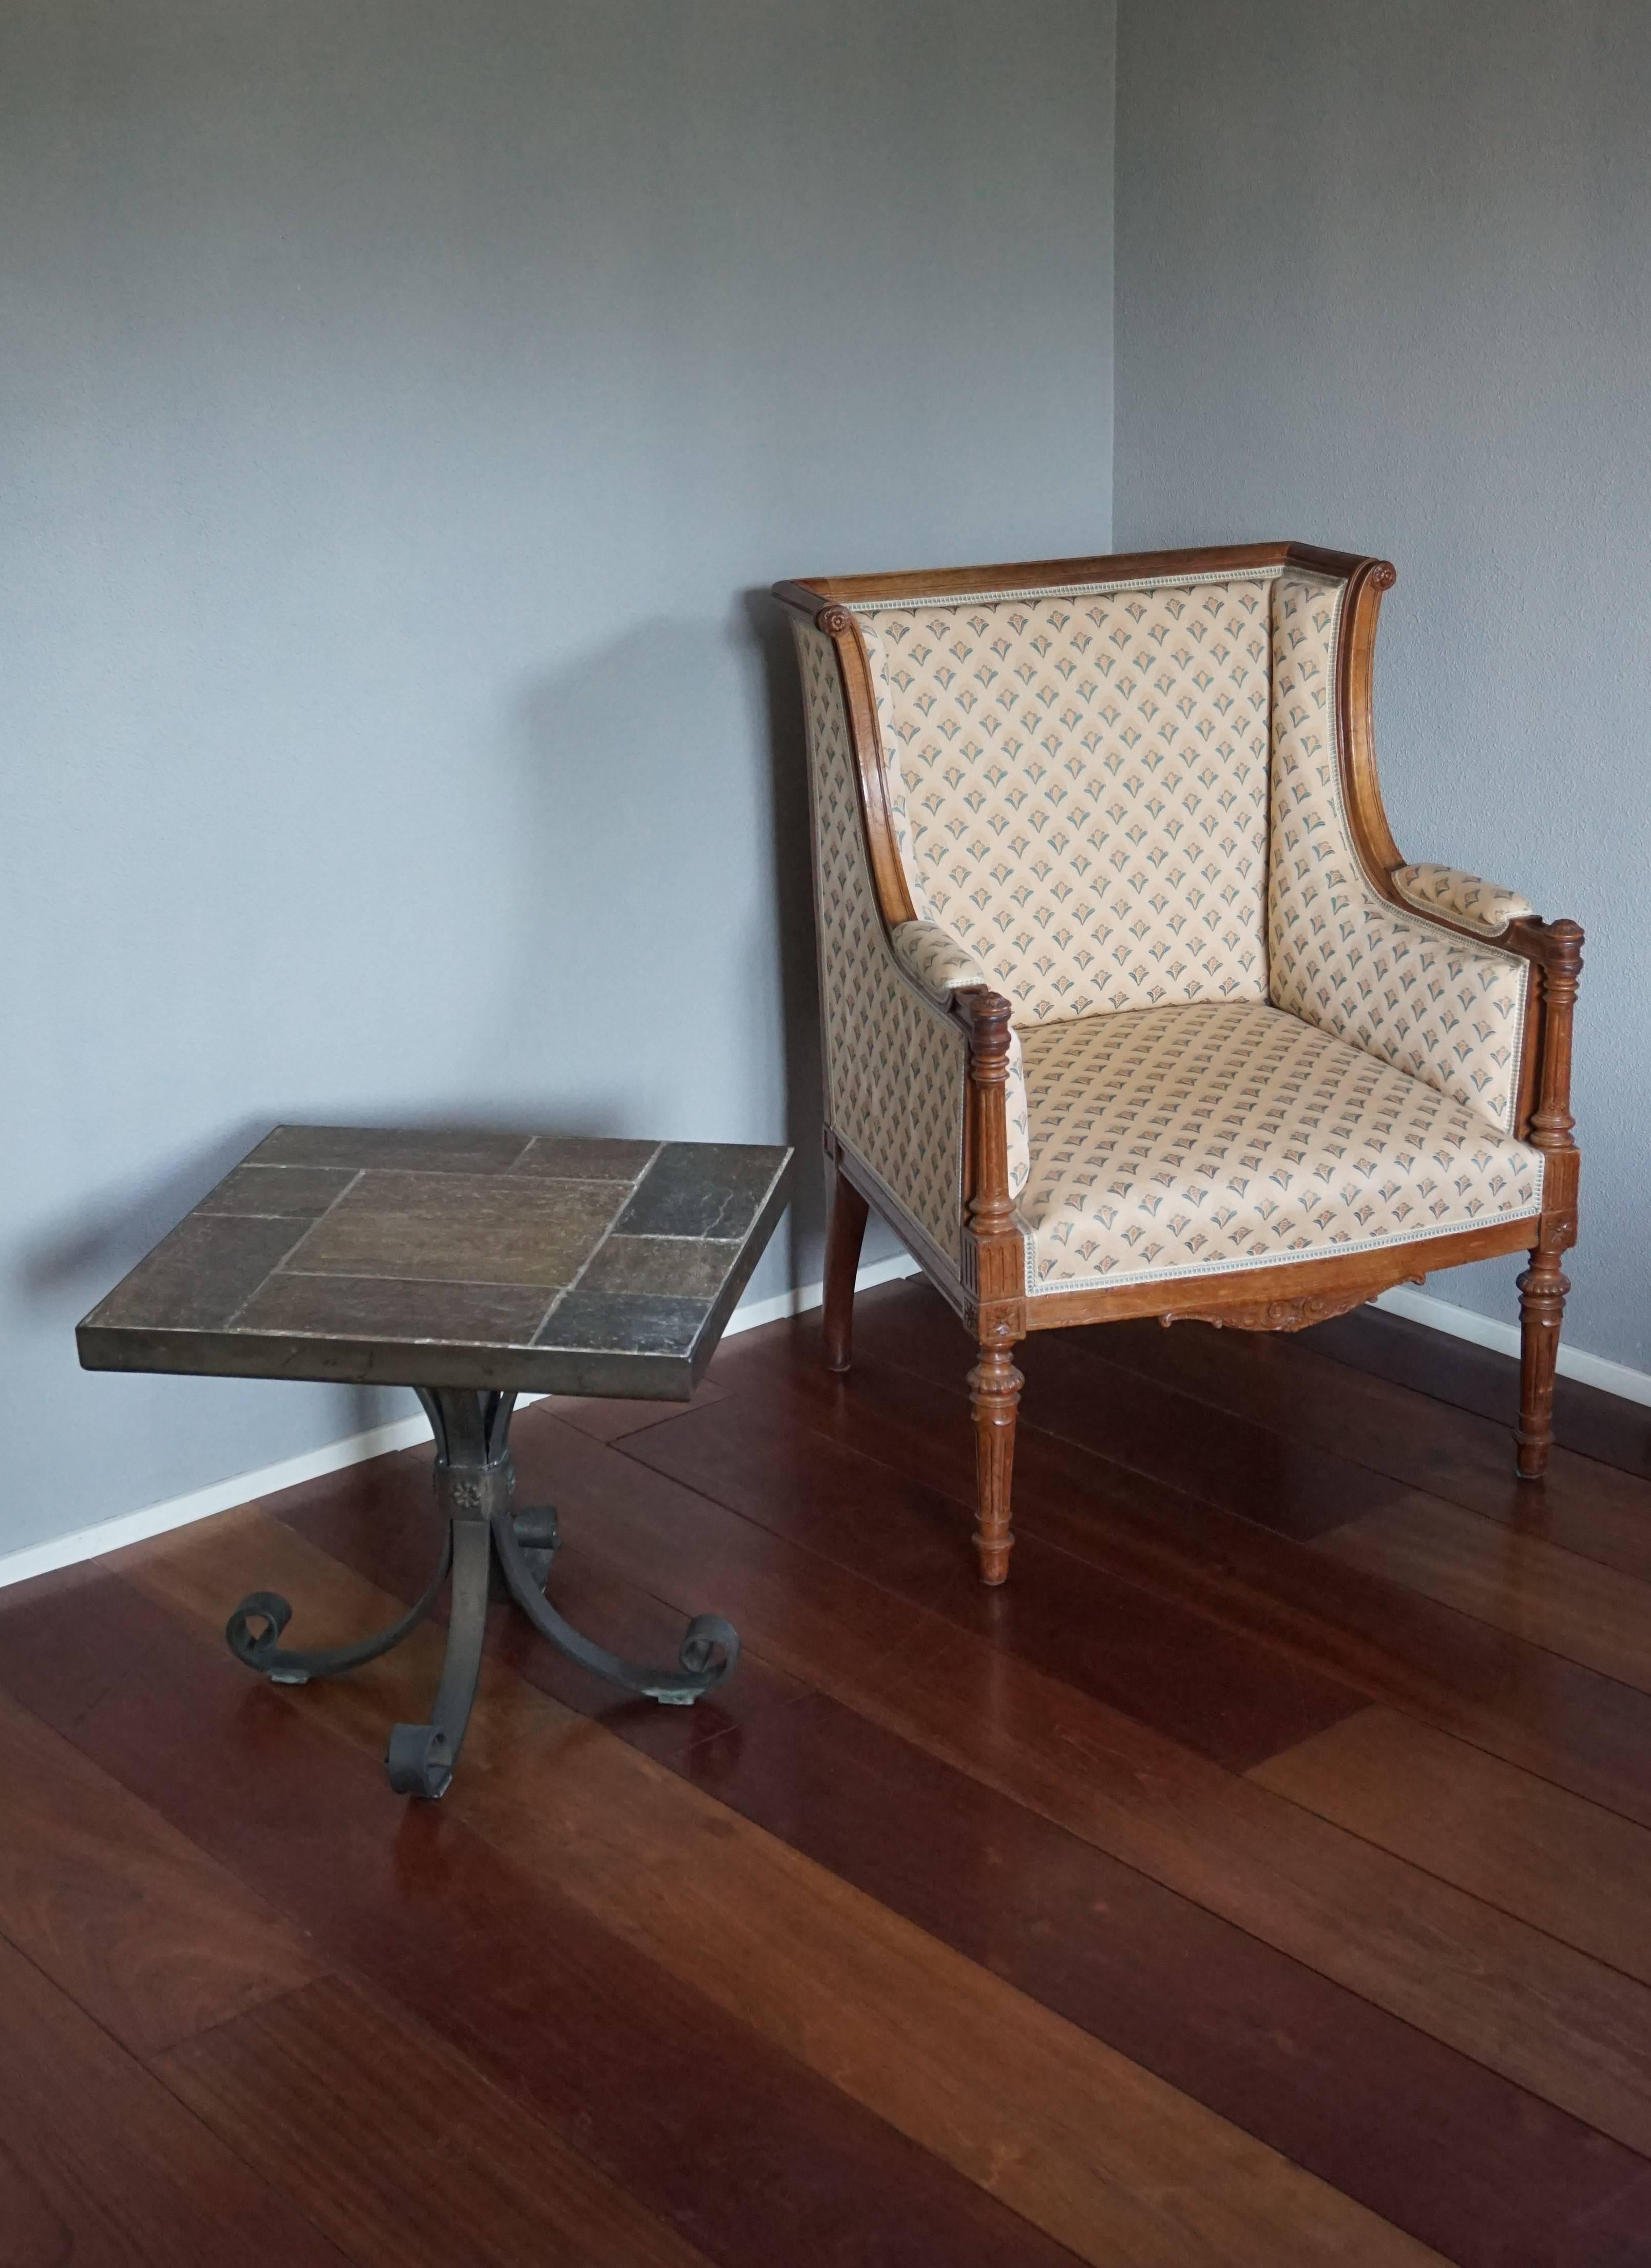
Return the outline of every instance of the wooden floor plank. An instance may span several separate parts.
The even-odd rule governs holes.
[[[652,1962],[560,1892],[545,1869],[528,1874],[466,1827],[454,1804],[409,1807],[389,1793],[373,1745],[353,1745],[348,1712],[326,1728],[347,1687],[308,1689],[301,1696],[252,1680],[204,1631],[199,1636],[120,1576],[107,1573],[11,1612],[0,1596],[0,1683],[213,1855],[306,1925],[337,1966],[359,1973],[464,2052],[684,2236],[727,2267],[928,2262],[937,2257],[971,2268],[1052,2268],[1071,2254],[768,2039]],[[548,1705],[524,1688],[522,1707]],[[605,1737],[579,1719],[581,1738]]]
[[[1385,1511],[1420,1516],[1423,1505],[1443,1499],[1640,1578],[1651,1577],[1651,1482],[1559,1449],[1538,1489],[1515,1477],[1508,1431],[1335,1361],[1289,1335],[1216,1331],[1195,1322],[1166,1330],[1148,1320],[1031,1335],[1016,1352],[1026,1380],[1022,1425],[1088,1449],[1107,1462],[1302,1541]],[[860,1353],[873,1367],[887,1364],[957,1392],[958,1325],[928,1287],[899,1284],[868,1295],[856,1327]],[[727,1381],[742,1360],[763,1362],[766,1345],[730,1349],[719,1374]],[[1024,1473],[1016,1475],[1020,1511],[1027,1501]]]
[[[906,1637],[890,1648],[886,1600],[864,1581],[811,1568],[799,1550],[789,1568],[771,1541],[758,1541],[752,1566],[739,1568],[740,1524],[705,1501],[626,1467],[622,1456],[564,1438],[560,1452],[534,1450],[558,1470],[566,1521],[578,1548],[611,1552],[664,1593],[683,1592],[711,1565],[749,1638],[849,1704],[1274,1946],[1508,2077],[1638,2141],[1645,2137],[1646,2009],[1612,1977],[1532,1930],[1287,1804],[1280,1804],[979,1639],[937,1644],[932,1618],[911,1609]],[[884,1644],[875,1652],[855,1646],[863,1598],[883,1602]],[[699,1753],[704,1770],[735,1772],[714,1742]]]
[[[274,2188],[249,2169],[158,2080],[14,1948],[0,1940],[0,2261],[17,2268],[221,2268],[227,2257],[249,2268],[341,2268],[345,2257]]]
[[[323,1965],[301,1932],[37,1719],[0,1694],[0,1933],[122,2043],[143,2058],[319,1977]]]
[[[1016,1445],[1016,1522],[1104,1572],[1168,1596],[1356,1689],[1366,1697],[1413,1713],[1606,1807],[1651,1826],[1651,1701],[1640,1692],[1465,1614],[1150,1480],[1023,1421]],[[738,1350],[749,1391],[795,1425],[872,1442],[880,1459],[921,1459],[925,1426],[936,1443],[930,1470],[965,1516],[972,1494],[966,1464],[953,1464],[958,1436],[967,1450],[965,1395],[860,1355],[846,1381],[821,1379],[817,1323],[807,1321],[752,1334]],[[905,1430],[884,1419],[892,1408],[908,1411]]]
[[[598,1440],[611,1440],[682,1413],[686,1407],[699,1407],[722,1397],[725,1388],[708,1378],[699,1382],[688,1404],[635,1399],[556,1396],[542,1397],[551,1415]]]
[[[163,1559],[171,1564],[168,1581],[204,1629],[221,1630],[228,1605],[250,1589],[271,1589],[288,1598],[295,1611],[286,1634],[290,1644],[341,1645],[396,1619],[403,1605],[421,1594],[428,1576],[426,1521],[399,1524],[391,1517],[400,1491],[375,1489],[364,1519],[362,1495],[342,1474],[333,1509],[339,1559],[370,1570],[378,1587],[348,1591],[318,1583],[310,1529],[327,1527],[326,1499],[294,1491],[286,1520],[252,1505],[181,1534],[161,1537],[110,1557],[107,1566],[136,1575]],[[514,1662],[533,1672],[533,1681],[598,1720],[631,1719],[634,1735],[654,1753],[667,1755],[794,1700],[803,1689],[753,1653],[742,1660],[740,1678],[690,1712],[635,1700],[548,1648],[502,1599],[491,1609],[481,1676],[462,1761],[466,1771],[496,1763],[539,1721]],[[686,1616],[612,1576],[586,1554],[557,1560],[557,1605],[630,1657],[673,1661]],[[332,1704],[384,1746],[390,1727],[412,1706],[422,1714],[437,1687],[446,1641],[445,1624],[432,1617],[394,1651],[327,1687]],[[421,1473],[414,1469],[407,1491],[422,1515]]]
[[[272,2183],[300,2176],[306,2213],[362,2268],[704,2268],[705,2258],[443,2040],[349,1982],[333,1977],[184,2044],[159,2059],[156,2071],[175,2094]]]
[[[264,1500],[284,1528],[325,1542],[330,1550],[407,1602],[420,1594],[428,1580],[432,1540],[429,1450],[357,1468]],[[543,1645],[525,1622],[500,1603],[488,1620],[488,1655],[589,1716],[627,1719],[632,1736],[662,1756],[795,1700],[800,1687],[759,1656],[747,1652],[737,1681],[708,1697],[692,1711],[664,1709],[631,1698]],[[686,1616],[721,1609],[710,1572],[686,1609],[666,1605],[591,1556],[575,1554],[556,1560],[552,1588],[558,1609],[576,1626],[629,1660],[675,1662]],[[203,1585],[215,1585],[221,1609],[248,1588],[287,1586],[294,1594],[295,1611],[313,1615],[315,1603],[303,1601],[303,1562],[289,1566],[277,1533],[250,1528],[238,1543],[231,1519],[217,1521],[200,1571]],[[532,1457],[525,1445],[560,1405],[549,1396],[517,1419],[518,1501],[554,1501],[560,1476]],[[419,1643],[433,1676],[438,1665],[440,1639],[426,1634]],[[555,1422],[556,1439],[601,1438]]]
[[[1002,1977],[1002,1963],[961,1958],[941,1931],[911,1926],[709,1799],[748,1797],[754,1726],[695,1748],[693,1785],[667,1778],[657,1762],[591,1732],[556,1703],[541,1700],[538,1740],[517,1744],[497,1769],[467,1772],[448,1805],[531,1874],[545,1874],[650,1961],[768,2030],[775,2040],[1090,2261],[1261,2262],[1277,2258],[1415,2257],[1420,2249],[1058,2014],[1023,1999]],[[193,1552],[148,1548],[136,1572],[146,1588],[207,1627]],[[383,1608],[357,1578],[308,1545],[310,1587],[334,1620],[370,1619]],[[363,1745],[372,1737],[342,1695],[316,1690],[304,1703]],[[1282,2011],[1278,1995],[1258,1984],[1245,2027]],[[1229,1932],[1227,1966],[1255,1958],[1255,1949]],[[843,1761],[826,1744],[818,1767],[829,1790]],[[1112,1900],[1140,1895],[1120,1869],[1109,1870]],[[966,1871],[992,1896],[996,1887],[978,1862]]]
[[[1011,1584],[997,1596],[983,1590],[962,1551],[956,1501],[837,1440],[808,1436],[745,1395],[729,1398],[627,1440],[627,1454],[782,1535],[867,1572],[906,1600],[930,1604],[962,1627],[991,1633],[998,1645],[1148,1721],[1199,1750],[1239,1769],[1286,1745],[1358,1706],[1357,1696],[1324,1675],[1212,1622],[1173,1600],[1098,1572],[1023,1531]]]
[[[0,1597],[1,1918],[38,1957],[60,2094],[0,2098],[0,2262],[204,2257],[195,2222],[283,2227],[278,2187],[306,2218],[282,2258],[931,2263],[1265,2268],[1295,2260],[1651,2268],[1650,1696],[1641,1624],[1650,1498],[1633,1430],[1561,1389],[1566,1440],[1546,1490],[1514,1489],[1502,1470],[1508,1368],[1469,1348],[1433,1395],[1389,1317],[1281,1340],[1148,1329],[1053,1335],[1031,1346],[1017,1463],[1018,1588],[988,1595],[972,1580],[969,1342],[928,1292],[906,1284],[862,1298],[856,1370],[825,1377],[814,1319],[730,1341],[695,1406],[539,1403],[518,1420],[519,1503],[559,1500],[565,1541],[551,1587],[574,1620],[627,1653],[671,1657],[686,1613],[729,1611],[746,1638],[737,1676],[691,1712],[626,1701],[495,1611],[475,1733],[446,1804],[409,1808],[388,1795],[379,1762],[389,1721],[424,1713],[444,1633],[341,1685],[275,1690],[227,1660],[221,1624],[236,1596],[272,1583],[292,1596],[299,1645],[368,1629],[422,1586],[437,1534],[427,1447],[146,1547],[118,1573],[82,1567]]]
[[[1147,1728],[972,1636],[938,1644],[918,1611],[898,1653],[867,1659],[842,1645],[865,1586],[765,1563],[744,1585],[731,1565],[738,1537],[718,1537],[716,1511],[689,1500],[643,1508],[643,1491],[611,1454],[569,1448],[561,1463],[568,1528],[580,1546],[621,1556],[663,1591],[688,1585],[703,1558],[715,1557],[748,1638],[856,1710],[1090,1840],[1099,1847],[1480,2061],[1588,2117],[1632,2118],[1631,2138],[1646,2138],[1646,2064],[1651,2029],[1644,2002],[1626,2003],[1618,1980],[1530,1930],[1285,1802],[1257,1801],[1255,1790]],[[737,1769],[709,1744],[684,1766],[712,1772],[730,1801]],[[795,1602],[809,1591],[819,1610],[811,1623]]]
[[[1345,1565],[1385,1579],[1636,1689],[1651,1694],[1651,1587],[1532,1536],[1509,1532],[1476,1514],[1430,1501],[1403,1505],[1318,1538],[1313,1548]]]
[[[1651,1984],[1651,1831],[1400,1714],[1375,1707],[1257,1768],[1251,1778],[1331,1821],[1646,1983]]]
[[[1511,1426],[1518,1399],[1518,1359],[1368,1305],[1310,1329],[1302,1337],[1317,1350],[1360,1370],[1412,1387],[1441,1402]],[[1651,1409],[1561,1374],[1556,1381],[1554,1401],[1555,1440],[1571,1452],[1651,1479]],[[1441,1279],[1442,1297],[1449,1282]]]
[[[1104,1396],[1119,1409],[1119,1424],[1132,1438],[1137,1425],[1133,1397],[1117,1386],[1117,1374],[1147,1378],[1211,1410],[1471,1510],[1643,1580],[1651,1576],[1651,1481],[1557,1447],[1543,1485],[1535,1488],[1515,1476],[1509,1410],[1500,1423],[1449,1407],[1424,1392],[1339,1362],[1291,1336],[1216,1330],[1195,1322],[1166,1331],[1151,1322],[1125,1322],[1057,1335],[1066,1346],[1107,1366]],[[1030,1375],[1042,1387],[1039,1341]]]
[[[1122,1756],[1097,1756],[1108,1727],[1076,1722],[1079,1695],[1023,1694],[1019,1719],[1052,1722],[1054,1749],[1089,1735],[1066,1785],[1107,1786],[1126,1823],[1101,1833],[1157,1867],[1178,1868],[1217,1910],[1229,1906],[1246,1933],[1225,1928],[1049,1828],[949,1771],[912,1776],[909,1751],[819,1700],[685,1752],[683,1771],[875,1899],[1345,2187],[1359,2177],[1334,2155],[1345,2134],[1417,2182],[1425,2202],[1357,2194],[1435,2243],[1465,2242],[1463,2228],[1418,2225],[1428,2192],[1448,2189],[1478,2226],[1493,2228],[1520,2169],[1535,2176],[1543,2139],[1529,2098],[1275,1962],[1261,1948],[1292,1940],[1315,1966],[1597,2126],[1651,2153],[1651,1995],[1501,1915],[1214,1770],[1112,1719]],[[832,1933],[817,1913],[786,1914],[784,1883],[733,1874],[721,1838],[669,1897],[651,1888],[646,1849],[612,1846],[633,1796],[616,1761],[560,1741],[541,1757],[519,1747],[483,1793],[493,1832],[527,1866],[543,1863],[615,1926],[637,1928],[645,1950],[738,2007],[752,1961],[741,1948],[738,1918],[752,1905],[789,1938],[818,1948]],[[982,1646],[974,1692],[921,1667],[918,1648],[881,1685],[890,1711],[912,1710],[914,1690],[928,1685],[928,1727],[1002,1722],[1017,1664]],[[1584,2220],[1597,2172],[1591,2143],[1564,2119],[1552,2124],[1537,2188]],[[1286,2026],[1295,2046],[1283,2095],[1269,2103],[1247,2045],[1268,2021]],[[150,1580],[205,1626],[209,1620],[187,1555],[147,1549]],[[1499,2102],[1508,2141],[1505,2157],[1479,2168],[1452,2126],[1471,2102],[1475,2135],[1494,2130]],[[910,2084],[893,2043],[874,2038],[855,2086]],[[899,2007],[914,2023],[912,1981],[862,1979],[856,1997]],[[348,1620],[351,1581],[313,1564],[307,1587]],[[583,1507],[569,1462],[562,1468],[564,1516],[576,1534]],[[572,1456],[619,1468],[618,1454],[582,1442]],[[1107,1913],[1105,1945],[1084,1945],[1088,1915]],[[958,1907],[958,1886],[985,1884],[985,1905]],[[1056,1971],[1024,1966],[1027,1945],[1056,1958]],[[693,1844],[692,1819],[666,1837],[673,1851]],[[1427,2154],[1449,2133],[1450,2176]],[[696,1886],[723,1928],[693,1913]],[[962,2114],[949,2105],[937,2132],[958,2132]],[[767,2004],[792,2021],[771,1980]],[[1399,2103],[1413,2124],[1389,2132]],[[1024,1910],[1030,1884],[1047,1910]],[[914,1852],[892,1877],[891,1853]]]
[[[1072,1330],[1032,1333],[1016,1347],[1016,1359],[1026,1380],[1020,1407],[1021,1423],[1101,1454],[1116,1469],[1134,1472],[1283,1535],[1308,1538],[1391,1504],[1401,1489],[1390,1476],[1325,1453],[1309,1439],[1204,1408],[1154,1379],[1102,1364]],[[901,1284],[881,1287],[855,1304],[855,1366],[892,1367],[911,1373],[953,1394],[963,1390],[971,1359],[968,1342],[945,1304],[926,1285]],[[719,1358],[718,1380],[730,1384],[744,1362],[762,1360],[767,1342],[749,1347],[742,1340]]]

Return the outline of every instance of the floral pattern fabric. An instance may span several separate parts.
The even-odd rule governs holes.
[[[1273,817],[1268,895],[1270,993],[1272,1003],[1356,1045],[1473,1108],[1505,1134],[1515,1126],[1529,968],[1524,959],[1487,944],[1481,946],[1393,906],[1367,879],[1350,835],[1342,798],[1332,693],[1335,644],[1344,585],[1337,578],[1291,570],[1273,585]]]
[[[1031,1175],[1018,1208],[1032,1238],[1027,1290],[1035,1294],[1242,1270],[1429,1237],[1540,1211],[1541,1156],[1493,1130],[1478,1112],[1326,1031],[1259,1003],[1172,1006],[1040,1026],[1024,1035],[1024,1054],[1032,1132]]]
[[[860,814],[847,715],[832,640],[809,625],[796,629],[807,718],[828,1123],[884,1186],[897,1225],[905,1220],[955,1278],[960,1267],[963,1131],[966,1080],[966,1042],[963,1034],[906,973],[891,950],[880,919]]]
[[[895,831],[916,914],[950,930],[1013,1003],[1018,1026],[1175,1001],[1265,998],[1268,738],[1268,579],[1264,576],[927,604],[858,606],[888,769]]]
[[[898,849],[918,918],[884,933],[863,837],[850,738],[831,639],[805,625],[796,630],[808,711],[829,1123],[887,1193],[891,1219],[955,1283],[959,1278],[966,1040],[944,1007],[955,990],[983,983],[1014,1004],[1008,1138],[1031,1295],[1244,1269],[1427,1238],[1540,1211],[1542,1158],[1514,1138],[1529,964],[1489,940],[1530,909],[1514,894],[1439,865],[1398,869],[1398,907],[1365,875],[1345,814],[1332,688],[1344,583],[1290,567],[1247,578],[855,607],[870,666]],[[1474,924],[1484,943],[1444,928],[1428,911]]]
[[[973,987],[995,988],[972,954],[939,925],[930,921],[914,921],[897,925],[890,935],[897,956],[930,997],[943,1003],[956,990]],[[1009,1056],[1005,1094],[1009,1174],[1011,1195],[1024,1188],[1029,1170],[1029,1123],[1020,1036],[1011,1022]]]
[[[1535,909],[1525,898],[1496,884],[1436,863],[1422,862],[1400,866],[1392,873],[1391,880],[1403,897],[1420,908],[1435,909],[1475,926],[1489,936],[1501,934],[1511,921],[1530,917]]]

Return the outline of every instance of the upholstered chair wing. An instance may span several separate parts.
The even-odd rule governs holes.
[[[797,642],[808,725],[831,1206],[825,1328],[827,1362],[849,1367],[853,1285],[869,1205],[892,1224],[974,1339],[980,1570],[989,1583],[1007,1573],[1018,1340],[1041,1329],[1146,1314],[1271,1330],[1300,1328],[1439,1268],[1522,1249],[1523,1359],[1517,1470],[1534,1480],[1546,1469],[1566,1248],[1575,1241],[1578,1160],[1568,1104],[1571,1026],[1583,939],[1574,923],[1539,921],[1523,897],[1447,865],[1405,863],[1389,831],[1377,784],[1369,709],[1376,612],[1395,571],[1383,561],[1280,544],[781,584]]]

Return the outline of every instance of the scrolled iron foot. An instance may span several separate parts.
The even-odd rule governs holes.
[[[260,1592],[246,1595],[232,1612],[225,1627],[225,1639],[233,1653],[247,1666],[268,1674],[275,1683],[304,1683],[311,1673],[307,1667],[298,1667],[300,1657],[279,1647],[278,1639],[292,1617],[291,1605],[282,1594]],[[260,1622],[264,1627],[255,1631],[251,1625]]]
[[[444,1539],[436,1574],[422,1596],[400,1618],[383,1631],[343,1646],[331,1649],[297,1650],[282,1648],[277,1642],[292,1617],[291,1605],[283,1595],[265,1591],[250,1594],[237,1606],[225,1625],[225,1639],[238,1660],[278,1683],[302,1684],[312,1677],[332,1676],[359,1668],[393,1649],[430,1610],[447,1575],[451,1552],[451,1532]],[[253,1623],[265,1625],[255,1631]]]
[[[671,1705],[691,1705],[728,1677],[739,1656],[739,1638],[733,1627],[719,1616],[701,1615],[690,1621],[682,1639],[676,1669],[632,1663],[594,1644],[566,1622],[535,1585],[531,1567],[508,1515],[493,1522],[494,1544],[511,1595],[535,1628],[564,1655],[599,1675],[637,1694]]]
[[[690,1620],[680,1644],[679,1660],[682,1670],[697,1684],[693,1692],[661,1692],[653,1697],[662,1701],[690,1704],[728,1677],[738,1659],[741,1643],[737,1630],[722,1616],[706,1613]],[[717,1667],[711,1667],[719,1651],[723,1658]]]
[[[386,1772],[393,1793],[434,1800],[444,1795],[452,1779],[453,1760],[448,1735],[438,1726],[402,1723],[393,1727],[386,1752]]]
[[[688,1706],[724,1682],[737,1663],[741,1645],[736,1630],[720,1616],[701,1615],[689,1621],[680,1639],[676,1667],[657,1667],[629,1661],[594,1644],[562,1619],[544,1594],[560,1539],[556,1514],[547,1506],[510,1512],[514,1475],[506,1440],[513,1394],[419,1388],[437,1447],[434,1472],[437,1501],[448,1522],[439,1565],[424,1594],[388,1629],[345,1646],[303,1651],[283,1648],[279,1642],[292,1617],[291,1604],[274,1591],[252,1593],[238,1604],[225,1627],[227,1642],[238,1660],[275,1682],[295,1684],[356,1668],[390,1651],[427,1616],[451,1574],[451,1594],[442,1670],[427,1722],[396,1724],[388,1742],[385,1769],[396,1793],[433,1801],[446,1794],[459,1762],[478,1688],[495,1569],[532,1626],[567,1658],[627,1691],[668,1705]]]

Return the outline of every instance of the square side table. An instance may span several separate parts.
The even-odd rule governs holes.
[[[418,1392],[436,1438],[435,1491],[448,1526],[430,1586],[390,1628],[342,1648],[300,1651],[279,1644],[293,1609],[278,1594],[252,1593],[231,1614],[225,1635],[238,1658],[280,1683],[350,1671],[390,1650],[429,1613],[451,1575],[446,1657],[428,1723],[393,1728],[386,1768],[396,1792],[435,1799],[449,1786],[473,1703],[494,1571],[535,1628],[563,1653],[627,1690],[665,1703],[689,1705],[727,1677],[738,1655],[737,1633],[715,1615],[690,1621],[673,1668],[626,1662],[569,1626],[544,1594],[558,1538],[554,1509],[513,1510],[509,1425],[518,1393],[688,1400],[786,1204],[790,1151],[768,1146],[564,1138],[487,1130],[349,1129],[284,1125],[269,1135],[83,1321],[76,1336],[85,1368],[405,1385]]]

